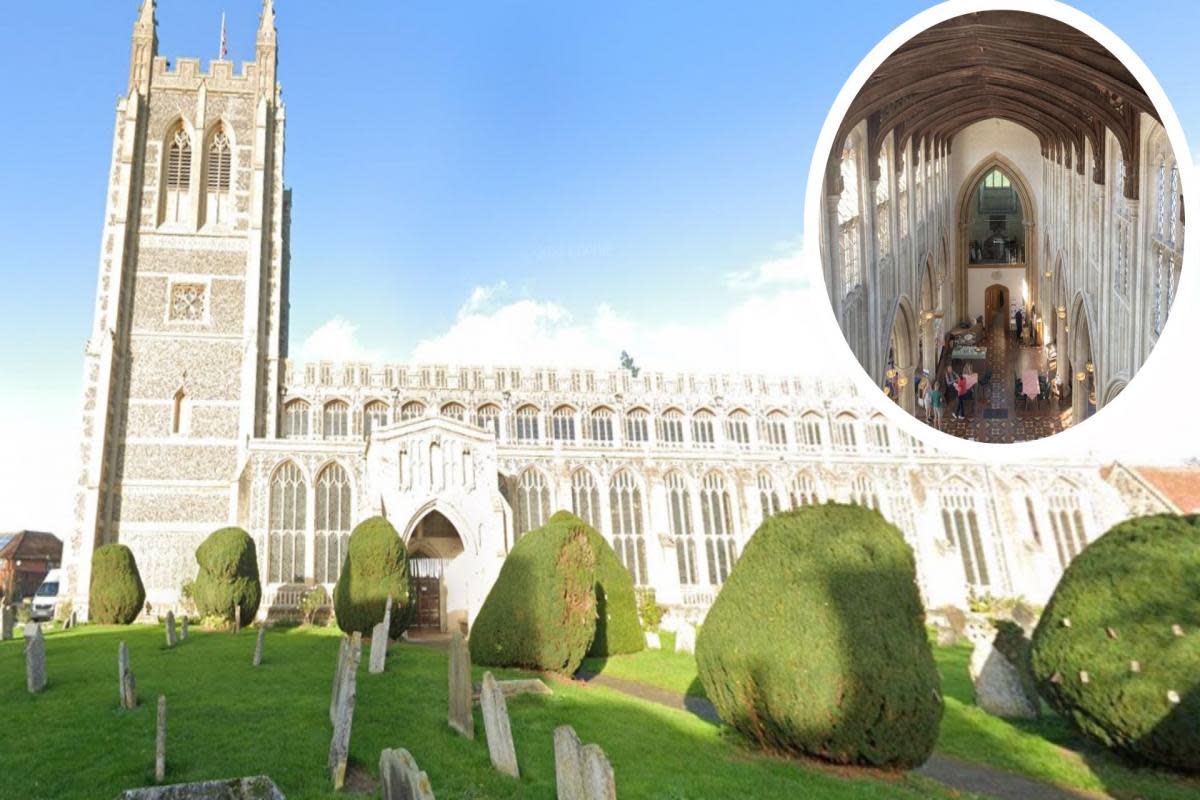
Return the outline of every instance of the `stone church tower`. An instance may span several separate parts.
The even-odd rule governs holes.
[[[283,188],[284,110],[277,81],[277,34],[272,0],[265,0],[256,40],[256,58],[236,71],[230,61],[214,60],[205,72],[198,59],[179,58],[173,63],[158,55],[154,0],[144,0],[134,25],[127,94],[118,101],[99,269],[94,325],[85,353],[81,468],[67,578],[76,609],[86,614],[92,552],[101,544],[120,541],[134,550],[150,602],[177,595],[179,575],[195,575],[194,548],[218,523],[239,521],[239,481],[250,439],[275,435],[282,359],[286,358],[289,206],[291,193]]]

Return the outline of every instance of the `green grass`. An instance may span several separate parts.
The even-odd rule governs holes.
[[[1037,721],[1007,721],[988,714],[974,705],[974,694],[967,667],[970,647],[934,647],[945,700],[945,710],[936,751],[967,761],[992,766],[1069,788],[1105,792],[1119,799],[1186,800],[1200,797],[1200,781],[1150,767],[1140,767],[1114,755],[1084,738],[1064,719],[1050,712]],[[703,689],[696,677],[695,658],[674,652],[670,634],[663,636],[663,651],[654,651],[585,662],[585,667],[606,675],[695,696],[703,696]]]
[[[583,663],[583,669],[590,672],[667,689],[676,693],[699,697],[705,697],[703,688],[699,681],[695,658],[685,653],[674,653],[675,634],[661,631],[660,636],[662,650],[646,649],[636,654],[603,658],[586,658]]]
[[[22,641],[0,642],[0,703],[8,736],[0,751],[0,798],[112,798],[124,789],[153,783],[155,700],[163,692],[169,701],[167,780],[175,783],[267,773],[291,800],[333,797],[325,767],[331,731],[327,715],[337,646],[336,633],[325,629],[281,629],[268,633],[262,667],[251,667],[255,636],[251,630],[238,635],[193,630],[189,640],[167,651],[161,626],[87,627],[47,634],[48,688],[36,697],[25,692]],[[553,728],[571,723],[584,741],[601,744],[613,764],[620,796],[669,800],[735,797],[870,800],[956,796],[916,776],[885,781],[857,775],[852,779],[752,751],[719,728],[692,715],[643,702],[603,688],[555,682],[552,697],[520,696],[509,703],[522,776],[514,781],[491,770],[478,710],[475,742],[454,735],[446,724],[447,673],[443,651],[399,644],[390,650],[387,673],[370,676],[362,666],[351,745],[352,769],[376,777],[379,753],[385,747],[407,747],[429,776],[440,799],[554,798]],[[142,705],[133,711],[119,711],[116,672],[117,644],[127,641]]]

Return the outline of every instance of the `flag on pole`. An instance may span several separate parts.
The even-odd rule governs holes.
[[[223,11],[221,21],[221,25],[219,51],[219,59],[224,60],[228,54],[226,26],[226,17]]]

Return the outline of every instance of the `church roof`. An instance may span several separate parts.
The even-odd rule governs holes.
[[[1175,506],[1182,513],[1200,513],[1200,466],[1182,466],[1180,467],[1134,467],[1133,470],[1156,491]]]

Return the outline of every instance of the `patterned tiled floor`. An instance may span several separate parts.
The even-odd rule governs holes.
[[[987,366],[976,364],[975,369],[982,374],[990,368],[992,375],[989,386],[977,388],[975,400],[967,403],[965,419],[954,419],[955,400],[952,395],[948,400],[942,430],[960,438],[990,443],[1010,443],[1043,438],[1059,432],[1070,425],[1071,413],[1069,403],[1060,409],[1057,397],[1027,406],[1025,399],[1015,397],[1015,375],[1023,370],[1032,368],[1044,373],[1047,368],[1045,355],[1041,348],[1022,345],[1013,333],[1004,329],[1002,318],[998,316],[985,335],[983,344],[987,349]]]

